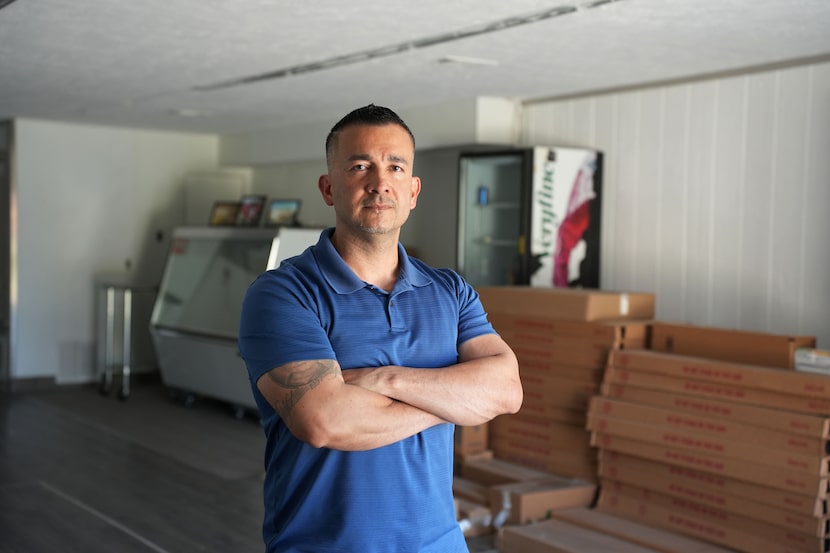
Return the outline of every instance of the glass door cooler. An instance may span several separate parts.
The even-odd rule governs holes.
[[[499,151],[461,153],[459,169],[459,204],[458,269],[473,286],[528,285],[538,287],[570,287],[599,288],[602,153],[594,150],[560,147],[533,146]]]

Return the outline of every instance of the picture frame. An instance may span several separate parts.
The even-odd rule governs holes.
[[[255,227],[259,225],[262,215],[266,199],[265,195],[245,195],[240,200],[240,205],[236,220],[236,225],[246,227]]]
[[[299,226],[297,218],[301,205],[301,200],[297,199],[271,199],[266,213],[265,226],[269,227],[292,226]]]
[[[240,207],[240,203],[237,201],[231,201],[221,200],[215,202],[212,207],[209,220],[209,226],[232,226],[236,224],[237,219]]]

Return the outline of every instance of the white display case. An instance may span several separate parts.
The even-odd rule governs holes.
[[[151,317],[150,330],[163,383],[172,390],[181,394],[187,405],[200,396],[227,401],[240,411],[256,408],[245,365],[238,351],[237,341],[242,302],[248,286],[265,270],[277,267],[282,260],[300,253],[318,240],[321,229],[287,227],[279,229],[267,228],[187,227],[175,229],[163,276]]]

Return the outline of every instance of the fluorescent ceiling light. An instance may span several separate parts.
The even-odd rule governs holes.
[[[457,63],[475,65],[495,66],[499,65],[498,61],[490,59],[479,58],[455,55],[448,55],[438,59],[438,63]]]

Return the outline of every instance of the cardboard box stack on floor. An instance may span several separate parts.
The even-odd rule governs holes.
[[[600,492],[596,510],[685,534],[746,553],[825,552],[830,548],[827,504],[830,457],[830,376],[793,370],[796,349],[815,346],[815,338],[757,333],[655,322],[652,329],[652,351],[612,351],[600,394],[590,401],[587,426],[599,451]]]
[[[466,460],[460,474],[454,479],[453,490],[461,513],[460,524],[467,535],[479,535],[487,531],[487,526],[496,533],[494,541],[499,553],[585,553],[589,552],[624,553],[734,553],[707,542],[647,526],[589,508],[593,503],[597,486],[590,482],[561,477],[498,459]]]
[[[655,297],[649,293],[623,293],[592,290],[506,286],[502,287],[483,287],[478,290],[483,305],[494,327],[516,353],[524,390],[524,401],[519,414],[498,417],[489,423],[489,446],[496,457],[564,476],[593,481],[597,478],[596,452],[590,446],[590,434],[584,429],[589,398],[598,392],[610,351],[626,348],[642,348],[647,345],[649,324],[654,315]]]
[[[456,426],[454,436],[454,463],[455,469],[457,472],[466,460],[470,459],[493,458],[493,452],[489,448],[489,427],[488,423],[475,426]]]
[[[687,537],[588,508],[577,507],[553,512],[554,519],[531,525],[523,526],[505,527],[497,538],[497,549],[503,553],[584,553],[588,552],[623,553],[734,553],[734,550],[722,548],[709,542]]]
[[[473,536],[492,533],[503,527],[526,524],[551,518],[553,512],[559,509],[590,506],[594,501],[596,494],[596,485],[592,482],[558,476],[549,472],[526,467],[506,460],[491,458],[466,458],[454,477],[453,492],[458,510],[457,517],[466,536]]]

